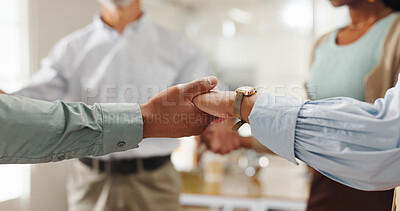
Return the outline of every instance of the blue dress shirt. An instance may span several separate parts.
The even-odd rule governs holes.
[[[263,144],[277,154],[296,164],[296,158],[304,162],[332,179],[349,186],[363,190],[383,190],[392,188],[400,185],[400,149],[399,145],[400,135],[400,86],[399,81],[396,86],[388,91],[384,99],[379,99],[373,104],[362,102],[349,98],[334,98],[316,101],[305,101],[294,98],[264,94],[258,98],[249,117],[253,135]]]

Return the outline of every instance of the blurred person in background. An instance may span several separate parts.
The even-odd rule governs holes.
[[[50,101],[56,100],[81,101],[89,104],[100,103],[145,103],[153,96],[165,88],[206,76],[210,75],[210,67],[207,61],[193,44],[179,34],[164,28],[152,22],[148,16],[142,12],[139,0],[99,0],[101,7],[101,14],[95,17],[90,25],[67,36],[57,43],[48,56],[42,62],[40,71],[34,76],[29,86],[15,94]],[[69,210],[146,210],[150,211],[167,210],[179,210],[179,196],[181,189],[180,177],[171,163],[170,155],[179,143],[177,139],[173,140],[164,138],[143,140],[138,149],[108,155],[100,157],[87,157],[75,162],[67,183]],[[239,136],[228,128],[224,132],[226,139]],[[223,149],[224,153],[238,147],[240,143],[237,141],[229,145],[230,149]],[[161,116],[153,121],[164,121]]]
[[[350,97],[362,101],[373,103],[376,99],[384,97],[385,92],[395,85],[400,69],[400,15],[395,11],[399,9],[400,4],[398,0],[329,0],[334,7],[348,6],[351,18],[351,24],[343,28],[338,29],[325,35],[317,41],[313,51],[310,76],[307,83],[307,90],[310,99],[315,100],[336,97]],[[312,181],[307,211],[314,211],[345,211],[364,210],[362,211],[391,210],[393,195],[393,190],[368,192],[354,189],[334,181],[312,169]]]

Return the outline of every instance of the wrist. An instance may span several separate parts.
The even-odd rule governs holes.
[[[229,104],[228,106],[227,104],[228,109],[227,113],[228,113],[229,118],[236,118],[235,109],[236,93],[237,92],[230,91],[228,95],[229,101],[228,100]]]
[[[245,96],[243,99],[241,109],[241,113],[243,120],[249,123],[249,115],[250,115],[256,101],[259,96],[259,94],[257,93],[251,96]]]
[[[150,113],[151,115],[150,109],[148,105],[149,104],[141,104],[143,105],[139,105],[139,106],[141,110],[143,122],[143,139],[151,137],[152,132],[152,130],[150,118],[151,119]]]

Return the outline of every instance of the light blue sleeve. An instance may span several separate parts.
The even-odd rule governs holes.
[[[40,101],[22,97],[14,96],[0,95],[0,163],[6,164],[35,163],[41,163],[88,156],[99,156],[114,152],[127,150],[138,147],[138,143],[142,140],[143,132],[143,122],[140,107],[136,104],[96,104],[93,106],[89,106],[82,103],[48,102]]]
[[[262,143],[276,153],[290,161],[296,163],[295,157],[301,160],[325,175],[343,184],[362,190],[381,190],[390,189],[400,185],[400,88],[399,83],[395,87],[389,90],[384,99],[379,99],[373,105],[348,98],[335,98],[317,101],[309,101],[303,102],[293,98],[276,96],[268,94],[263,94],[257,100],[249,119],[254,136]]]

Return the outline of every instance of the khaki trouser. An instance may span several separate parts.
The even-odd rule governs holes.
[[[400,211],[400,187],[397,187],[394,192],[394,197],[392,211]]]
[[[171,162],[169,161],[159,168],[151,172],[142,170],[140,163],[138,173],[126,175],[106,173],[98,173],[92,170],[88,167],[77,160],[69,177],[67,182],[69,211],[118,211],[122,210],[137,211],[173,211],[180,210],[179,200],[179,196],[181,188],[181,182],[179,174],[175,170]]]

